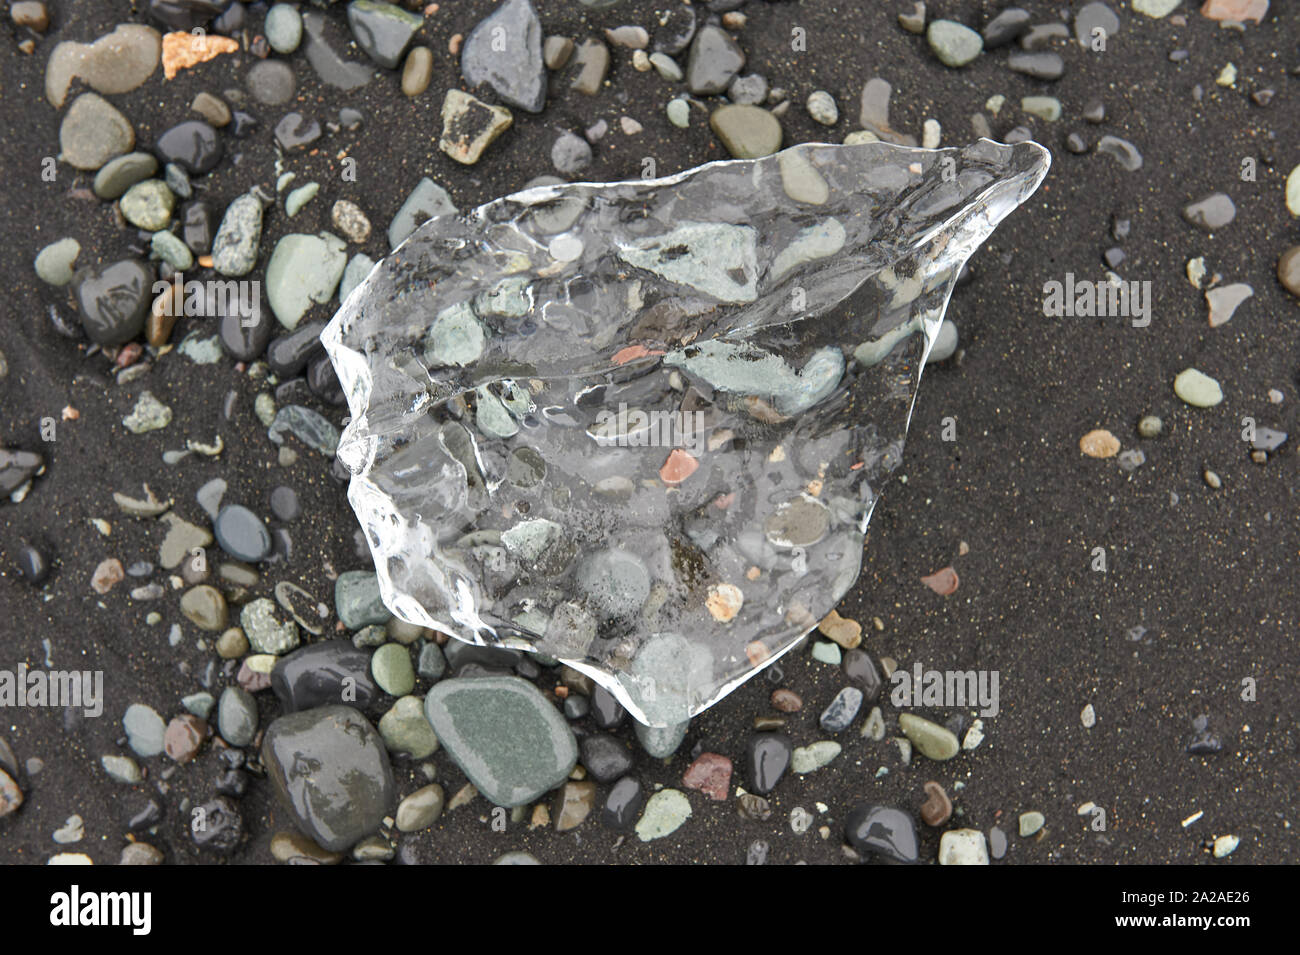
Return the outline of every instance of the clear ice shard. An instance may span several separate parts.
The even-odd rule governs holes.
[[[1009,146],[982,140],[962,149],[924,150],[884,144],[798,146],[759,160],[715,162],[660,180],[539,186],[421,226],[352,292],[322,335],[353,415],[336,452],[352,473],[348,497],[369,540],[385,602],[397,616],[471,642],[527,649],[566,662],[604,686],[641,722],[658,726],[677,724],[711,705],[794,646],[841,600],[859,575],[865,530],[884,481],[899,464],[916,390],[959,270],[1000,221],[1036,190],[1049,168],[1049,153],[1032,141]]]

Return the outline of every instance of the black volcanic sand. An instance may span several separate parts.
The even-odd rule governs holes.
[[[1046,84],[1010,72],[1003,49],[951,71],[894,20],[910,3],[747,3],[739,38],[753,69],[792,93],[785,143],[842,139],[856,124],[861,84],[878,74],[894,83],[893,126],[918,134],[926,117],[942,121],[945,146],[971,139],[969,118],[995,92],[1008,96],[994,133],[1025,122],[1056,157],[1047,181],[974,258],[975,279],[955,293],[949,314],[960,327],[964,355],[925,374],[901,471],[874,513],[859,583],[839,610],[864,622],[870,654],[930,668],[999,670],[1002,706],[979,749],[948,762],[902,764],[895,745],[840,733],[846,751],[825,770],[781,781],[764,824],[689,792],[694,814],[673,836],[650,843],[621,838],[591,818],[570,835],[518,825],[494,832],[482,797],[404,841],[413,859],[481,863],[523,849],[545,862],[741,862],[754,839],[771,843],[770,862],[843,863],[842,825],[853,805],[866,801],[918,811],[927,779],[942,783],[961,812],[947,826],[1001,827],[1010,834],[1009,863],[1204,863],[1213,837],[1232,832],[1242,844],[1223,864],[1295,862],[1298,618],[1295,438],[1261,467],[1241,438],[1242,417],[1297,434],[1298,304],[1273,277],[1277,256],[1300,236],[1283,203],[1283,180],[1298,156],[1296,23],[1278,2],[1263,24],[1225,31],[1184,2],[1185,28],[1139,16],[1116,1],[1124,25],[1103,54],[1064,48],[1066,77]],[[55,24],[29,57],[6,18],[0,122],[6,286],[0,443],[45,453],[49,468],[22,504],[0,504],[0,667],[49,665],[107,671],[105,715],[68,729],[59,710],[6,710],[0,728],[22,761],[38,756],[44,769],[19,776],[27,803],[0,824],[0,861],[41,863],[57,851],[83,851],[100,864],[116,862],[127,826],[171,763],[141,759],[150,780],[133,788],[107,779],[98,756],[126,750],[120,717],[131,702],[148,703],[169,720],[215,653],[195,647],[200,633],[179,615],[179,593],[135,605],[129,578],[102,598],[88,584],[102,558],[156,561],[162,526],[118,514],[112,491],[138,496],[145,481],[190,521],[207,523],[193,493],[214,476],[228,481],[227,499],[269,514],[269,492],[283,482],[297,489],[306,514],[291,526],[293,559],[266,569],[259,596],[286,579],[331,602],[327,573],[369,566],[354,550],[355,519],[323,458],[307,449],[285,470],[251,409],[258,386],[227,360],[201,367],[172,352],[134,383],[116,386],[106,359],[56,335],[45,316],[50,303],[73,315],[66,293],[41,284],[30,265],[40,247],[70,234],[83,245],[79,265],[123,257],[136,234],[117,225],[113,204],[70,196],[92,178],[60,165],[56,183],[41,181],[41,157],[57,155],[60,115],[42,97],[44,61],[58,39],[92,40],[123,20],[143,20],[128,2],[53,3]],[[436,149],[442,91],[461,82],[446,43],[491,11],[488,0],[445,2],[423,29],[437,61],[431,90],[410,102],[389,72],[350,94],[321,85],[300,52],[290,58],[300,86],[292,107],[245,106],[262,121],[201,186],[219,209],[255,184],[275,191],[273,126],[291,107],[328,122],[346,105],[365,113],[360,130],[335,132],[284,165],[323,189],[295,219],[270,212],[256,276],[281,234],[327,229],[334,199],[355,199],[376,225],[366,253],[384,254],[386,225],[421,176],[430,175],[467,209],[551,172],[548,151],[559,132],[610,122],[586,176],[594,181],[638,177],[648,156],[662,175],[725,156],[696,109],[687,131],[669,125],[662,106],[682,88],[631,68],[629,50],[616,50],[607,88],[590,99],[555,81],[543,115],[523,114],[475,167],[459,166]],[[1042,286],[1069,273],[1100,280],[1111,215],[1133,219],[1122,276],[1153,283],[1153,322],[1138,330],[1117,319],[1044,318]],[[742,784],[744,746],[774,684],[760,676],[693,721],[686,742],[668,762],[637,755],[635,773],[647,787],[678,786],[694,749],[731,756]],[[194,94],[237,87],[255,58],[243,51],[110,99],[133,121],[139,145],[186,117]],[[220,767],[213,749],[166,779],[166,818],[149,840],[175,862],[219,861],[191,844],[181,803],[210,799]],[[781,662],[785,683],[806,701],[787,727],[797,746],[825,738],[816,717],[846,680],[800,648]],[[652,27],[655,3],[633,1],[593,14],[571,1],[538,5],[547,32],[583,37],[626,22]],[[1202,295],[1183,277],[1186,260],[1204,254],[1209,270],[1256,289],[1228,326],[1209,329]],[[241,802],[248,839],[231,861],[270,862],[270,835],[293,824],[260,778]],[[1106,155],[1069,155],[1063,139],[1076,129],[1093,142],[1106,131],[1134,141],[1147,163],[1128,174]],[[1216,189],[1234,198],[1237,219],[1212,237],[1183,223],[1180,208]],[[1187,407],[1172,394],[1173,376],[1191,364],[1221,381],[1227,399],[1213,410]],[[1079,437],[1105,427],[1148,459],[1135,473],[1080,454]],[[166,430],[133,436],[120,423],[146,388],[176,411]],[[54,556],[54,574],[40,589],[19,578],[14,559],[24,539]],[[818,87],[835,94],[842,120],[829,132],[810,120],[802,103]],[[220,434],[224,454],[165,466],[161,452]],[[1212,756],[1186,754],[1193,719],[1206,713],[1224,748]],[[1048,124],[1019,113],[1021,95],[1058,95],[1065,118]],[[929,12],[979,26],[994,4],[938,1]],[[951,563],[961,576],[959,591],[940,598],[918,579]],[[74,812],[85,820],[85,840],[62,848],[50,836]],[[450,800],[465,778],[442,752],[431,758]],[[1041,838],[1016,837],[1016,815],[1034,809],[1048,817]],[[81,411],[44,444],[38,422],[70,405]],[[1108,829],[1094,833],[1076,808],[1088,801],[1106,808]],[[1165,419],[1160,439],[1139,440],[1134,425],[1146,413]],[[403,795],[426,782],[409,761],[394,765]],[[1105,99],[1107,122],[1090,127],[1080,113],[1094,95]],[[812,831],[794,835],[788,818],[797,805],[817,816]],[[936,859],[940,832],[919,824],[924,860]],[[263,728],[280,710],[270,691],[258,694]],[[339,7],[330,13],[336,49],[350,39]],[[1241,71],[1235,89],[1214,85],[1229,60]],[[1239,180],[1242,157],[1258,159],[1257,182]],[[342,155],[357,159],[357,182],[340,181]],[[630,138],[617,129],[625,113],[646,127]],[[172,335],[174,344],[206,320],[185,318]],[[792,26],[807,30],[807,51],[791,51]],[[1090,570],[1093,548],[1106,548],[1108,572]],[[1030,5],[1045,23],[1066,1]],[[240,394],[232,421],[220,412],[228,390]],[[1250,91],[1275,88],[1271,106],[1253,105]],[[956,418],[957,441],[940,440],[944,418]],[[1241,700],[1242,679],[1257,680],[1257,701]],[[1099,722],[1084,730],[1079,712],[1091,702]],[[179,647],[166,642],[173,621],[186,633]],[[106,539],[89,522],[98,516],[113,523]],[[1219,491],[1203,482],[1206,467],[1223,478]],[[884,702],[892,736],[898,711]]]

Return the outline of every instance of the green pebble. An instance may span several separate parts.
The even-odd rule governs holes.
[[[294,217],[319,191],[319,184],[315,182],[310,182],[291,191],[285,199],[285,210],[288,217]]]
[[[1193,368],[1187,368],[1178,375],[1174,382],[1174,390],[1176,395],[1187,404],[1202,408],[1215,406],[1222,402],[1223,394],[1218,381]]]
[[[899,715],[899,726],[903,733],[922,754],[933,760],[940,761],[951,759],[959,752],[960,746],[956,735],[942,726],[925,719],[907,713]]]
[[[293,5],[286,3],[277,3],[268,11],[264,23],[264,31],[268,45],[277,53],[290,54],[297,49],[301,41],[303,29],[303,23],[301,15]]]
[[[1051,122],[1058,120],[1062,113],[1062,107],[1058,98],[1047,96],[1027,96],[1022,99],[1022,111]]]
[[[1045,818],[1042,813],[1035,811],[1030,811],[1020,815],[1018,821],[1020,837],[1028,837],[1032,836],[1042,829],[1045,823]]]
[[[35,259],[34,266],[37,275],[46,283],[58,287],[63,287],[70,283],[74,272],[73,265],[80,252],[81,248],[77,240],[69,237],[57,241],[42,248]]]
[[[754,159],[776,153],[781,147],[783,132],[779,121],[774,114],[758,106],[731,104],[718,108],[710,117],[710,124],[714,132],[734,159]]]
[[[674,789],[663,789],[650,797],[641,816],[635,827],[636,834],[643,843],[665,837],[676,831],[692,814],[690,803],[684,794]]]
[[[118,200],[123,217],[131,224],[139,228],[152,232],[165,229],[170,222],[175,202],[175,197],[171,189],[161,180],[151,179],[134,185]]]
[[[1139,422],[1137,429],[1140,437],[1151,439],[1159,436],[1163,428],[1163,421],[1158,417],[1153,415],[1144,416]]]
[[[810,773],[827,765],[837,757],[842,751],[841,744],[833,741],[824,740],[812,743],[808,746],[795,748],[792,755],[791,768],[795,773],[802,774]]]
[[[177,270],[183,271],[191,268],[195,262],[192,252],[181,239],[166,230],[155,232],[151,239],[151,248],[153,253]]]
[[[824,641],[817,641],[813,643],[812,657],[820,662],[838,666],[842,661],[842,655],[840,647],[832,642]]]
[[[954,68],[962,67],[976,59],[983,50],[983,40],[980,34],[962,24],[949,20],[934,20],[928,27],[926,36],[928,44],[938,59],[947,66]]]
[[[424,787],[403,798],[397,808],[395,819],[398,830],[402,832],[413,832],[427,828],[437,821],[443,810],[445,803],[445,795],[442,787],[435,783]]]
[[[376,650],[371,659],[371,670],[376,683],[388,694],[399,697],[410,693],[415,687],[415,676],[410,659],[410,654],[406,647],[400,644],[388,643]]]
[[[378,730],[389,750],[396,753],[406,753],[414,759],[424,759],[439,749],[439,740],[424,712],[423,700],[417,696],[406,695],[401,697],[379,721]]]
[[[667,117],[672,124],[679,128],[688,128],[690,116],[690,109],[687,101],[679,97],[669,101],[666,108]]]
[[[275,418],[277,409],[274,398],[269,392],[260,392],[254,400],[254,413],[262,424],[266,427],[270,427]]]

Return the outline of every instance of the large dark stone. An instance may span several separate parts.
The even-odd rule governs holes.
[[[262,748],[262,762],[283,805],[290,811],[299,829],[324,849],[341,853],[380,827],[385,816],[394,810],[396,789],[385,747],[377,731],[359,712],[345,705],[331,705],[289,714],[274,721],[267,730]]]
[[[286,712],[295,712],[331,704],[342,704],[365,710],[377,697],[379,692],[370,675],[370,654],[345,640],[329,640],[301,648],[281,658],[272,669],[271,687]]]
[[[918,860],[918,844],[914,820],[909,813],[895,808],[862,804],[854,808],[846,820],[845,827],[846,836],[851,845],[860,852],[881,855],[898,862],[913,863]]]
[[[783,734],[775,733],[763,733],[752,738],[747,746],[748,765],[751,790],[760,794],[770,793],[790,766],[793,748],[790,738]]]
[[[174,162],[191,175],[205,174],[215,168],[223,154],[223,144],[216,130],[209,124],[200,120],[188,120],[172,127],[160,134],[155,143],[155,152],[164,163]]]
[[[116,345],[128,342],[141,334],[152,299],[153,271],[146,263],[137,259],[124,259],[101,266],[88,266],[78,271],[71,282],[72,291],[79,308],[83,327],[91,340],[101,345]]]

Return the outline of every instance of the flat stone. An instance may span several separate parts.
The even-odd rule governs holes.
[[[851,845],[861,853],[879,855],[903,863],[914,863],[920,858],[915,824],[910,814],[896,808],[863,804],[855,807],[850,813],[845,823],[845,834]]]
[[[806,107],[811,117],[817,122],[826,126],[834,126],[839,120],[839,111],[833,96],[825,90],[817,90],[810,94],[806,102]]]
[[[238,686],[228,686],[223,690],[218,703],[218,730],[223,739],[232,746],[241,747],[250,745],[256,735],[258,720],[257,706],[251,694]]]
[[[635,777],[628,776],[621,779],[612,786],[600,814],[600,820],[605,826],[617,830],[627,830],[638,817],[646,797],[640,783]]]
[[[426,716],[450,756],[482,794],[494,804],[508,807],[527,804],[565,780],[578,759],[577,743],[564,718],[531,684],[516,677],[484,677],[443,680],[430,689],[425,701]]]
[[[277,411],[268,432],[268,438],[277,445],[283,445],[285,432],[292,434],[305,445],[330,458],[334,456],[338,446],[339,434],[337,428],[315,410],[298,405],[286,405]]]
[[[982,33],[985,50],[994,49],[1005,45],[1020,37],[1030,26],[1031,14],[1024,9],[1012,7],[1001,11],[984,26]]]
[[[132,186],[155,175],[159,167],[158,161],[152,154],[141,152],[133,152],[112,159],[103,165],[96,174],[92,188],[96,195],[105,200],[118,199]]]
[[[323,133],[322,127],[317,119],[306,116],[300,112],[294,111],[285,115],[276,125],[274,132],[276,142],[284,152],[303,151],[320,139]]]
[[[596,784],[588,781],[572,781],[565,784],[555,797],[552,813],[556,832],[565,832],[577,828],[589,815],[595,806],[596,796]]]
[[[419,696],[404,695],[380,719],[379,732],[390,752],[408,755],[413,759],[425,759],[439,749],[439,740],[424,712],[423,702]]]
[[[358,630],[369,625],[386,624],[392,615],[383,602],[376,573],[369,571],[349,571],[340,574],[335,583],[335,607],[339,618],[349,630]]]
[[[81,251],[80,243],[76,239],[68,237],[57,241],[43,247],[35,259],[34,268],[38,277],[48,284],[58,287],[66,286],[72,281],[74,274],[74,264]]]
[[[154,145],[154,151],[164,163],[175,163],[190,175],[203,175],[214,169],[223,156],[224,148],[220,136],[210,124],[200,120],[187,120],[171,127],[158,135]]]
[[[931,759],[938,761],[950,760],[959,752],[960,746],[957,737],[949,730],[935,723],[912,714],[904,713],[899,715],[899,728],[920,753]]]
[[[695,33],[688,58],[686,72],[686,83],[691,92],[697,95],[714,95],[724,92],[732,80],[745,65],[746,57],[739,45],[725,30],[715,24],[706,24]]]
[[[465,39],[461,53],[461,73],[469,87],[487,85],[507,104],[535,113],[541,112],[545,103],[547,87],[546,69],[542,52],[542,28],[540,20],[530,0],[503,0],[491,14],[478,23]]]
[[[1205,297],[1209,310],[1209,327],[1218,327],[1231,319],[1239,306],[1254,294],[1253,287],[1244,283],[1232,283],[1227,285],[1217,287],[1206,292]]]
[[[1163,18],[1174,11],[1183,0],[1131,0],[1134,11],[1155,19]]]
[[[975,60],[983,52],[984,42],[980,34],[953,20],[933,20],[927,28],[926,37],[930,48],[937,58],[948,67],[959,68]]]
[[[1073,26],[1076,38],[1080,45],[1091,49],[1096,39],[1105,44],[1120,31],[1120,19],[1106,3],[1094,1],[1086,4],[1075,13]]]
[[[159,563],[165,570],[172,570],[179,566],[195,549],[207,547],[214,541],[207,529],[185,521],[173,513],[166,513],[159,518],[159,522],[169,526],[159,548]]]
[[[208,585],[200,585],[191,588],[181,597],[180,608],[183,615],[201,629],[209,631],[221,631],[226,628],[228,620],[228,612],[225,599],[219,590]]]
[[[590,164],[593,155],[591,145],[583,138],[569,131],[561,132],[552,147],[551,154],[552,163],[559,172],[571,177]]]
[[[641,817],[636,824],[635,831],[641,842],[648,842],[670,835],[683,825],[692,813],[689,801],[685,795],[675,789],[663,789],[653,794],[647,802]]]
[[[113,95],[129,92],[141,86],[159,66],[162,49],[161,35],[154,28],[140,24],[126,23],[117,25],[111,33],[103,35],[91,43],[63,41],[56,45],[47,60],[44,81],[46,99],[56,108],[62,108],[73,80],[79,79],[92,89],[102,94]]]
[[[289,3],[275,3],[267,13],[264,23],[264,30],[268,44],[275,52],[287,55],[296,51],[302,40],[303,28],[302,18],[295,6]]]
[[[1300,244],[1286,249],[1279,258],[1276,270],[1279,282],[1293,295],[1300,298]]]
[[[417,832],[428,828],[434,824],[442,814],[445,804],[445,794],[442,786],[434,783],[417,790],[402,799],[397,808],[395,819],[398,830],[404,832]]]
[[[347,7],[348,22],[358,46],[374,62],[387,69],[396,69],[416,35],[423,25],[423,18],[394,4],[375,0],[353,0]]]
[[[138,337],[143,330],[152,299],[153,271],[147,264],[137,259],[125,259],[99,266],[86,266],[74,274],[70,287],[79,309],[82,327],[91,340],[101,345],[119,345]]]
[[[1134,144],[1127,140],[1111,135],[1106,135],[1099,140],[1095,148],[1098,153],[1111,156],[1127,171],[1132,172],[1141,169],[1144,161],[1140,152]]]
[[[819,724],[825,732],[840,732],[848,728],[856,717],[863,701],[863,692],[855,686],[842,688],[819,717]]]
[[[803,747],[798,747],[793,750],[791,761],[791,768],[794,772],[802,775],[813,772],[827,765],[840,755],[842,748],[840,743],[828,740],[821,740]]]
[[[283,236],[278,242],[267,265],[265,278],[266,296],[276,317],[285,328],[293,330],[313,303],[327,303],[332,299],[347,263],[346,242],[331,234],[323,232],[316,235],[294,234]]]
[[[314,12],[303,12],[302,17],[304,30],[303,47],[307,59],[321,81],[340,90],[349,91],[364,85],[370,81],[373,70],[366,64],[344,60],[325,39],[326,19],[322,14]]]
[[[1213,231],[1229,224],[1235,218],[1236,208],[1230,197],[1223,193],[1213,193],[1184,207],[1183,218],[1190,224],[1209,232]]]
[[[241,505],[230,505],[221,509],[213,525],[214,534],[219,545],[235,559],[251,563],[255,563],[264,559],[270,554],[272,547],[271,533],[259,516]]]
[[[1186,403],[1195,407],[1214,407],[1223,401],[1223,393],[1218,381],[1194,368],[1186,368],[1176,376],[1174,383],[1175,394]]]
[[[137,703],[129,706],[122,720],[122,724],[127,736],[129,746],[136,755],[147,758],[163,753],[166,724],[156,711],[146,705]]]
[[[292,67],[282,61],[269,59],[256,62],[250,68],[245,79],[245,84],[257,102],[267,105],[282,105],[291,101],[295,95],[297,79]]]
[[[455,215],[458,211],[445,189],[426,177],[421,179],[393,218],[388,230],[388,236],[390,247],[395,249],[422,224],[432,218],[443,215]]]
[[[374,653],[371,660],[371,671],[376,684],[387,693],[393,696],[403,696],[411,692],[415,685],[415,675],[411,663],[409,650],[401,644],[390,643],[378,648]]]
[[[973,829],[958,829],[944,832],[941,836],[938,861],[940,865],[989,865],[989,859],[985,837],[981,831]]]
[[[341,853],[378,829],[395,804],[396,790],[387,754],[378,733],[364,717],[354,709],[340,705],[331,705],[282,716],[269,725],[262,746],[262,762],[283,805],[290,811],[299,829],[324,849]]]
[[[747,745],[747,764],[750,790],[760,794],[767,794],[773,790],[790,765],[793,747],[789,738],[781,733],[764,733],[751,737]]]
[[[1050,51],[1031,51],[1015,50],[1008,56],[1007,65],[1012,71],[1043,80],[1055,80],[1064,74],[1064,61],[1060,54]]]
[[[595,95],[600,91],[609,68],[610,56],[608,49],[604,43],[598,40],[589,38],[579,44],[574,56],[574,76],[571,82],[571,88],[586,95]]]
[[[135,143],[134,130],[126,117],[104,98],[94,93],[83,93],[74,100],[64,117],[59,129],[60,159],[78,169],[92,171],[100,169],[111,159],[130,151]]]
[[[400,85],[404,95],[410,98],[418,97],[426,91],[432,80],[434,64],[433,54],[428,47],[418,45],[411,48],[407,55],[403,66]]]

